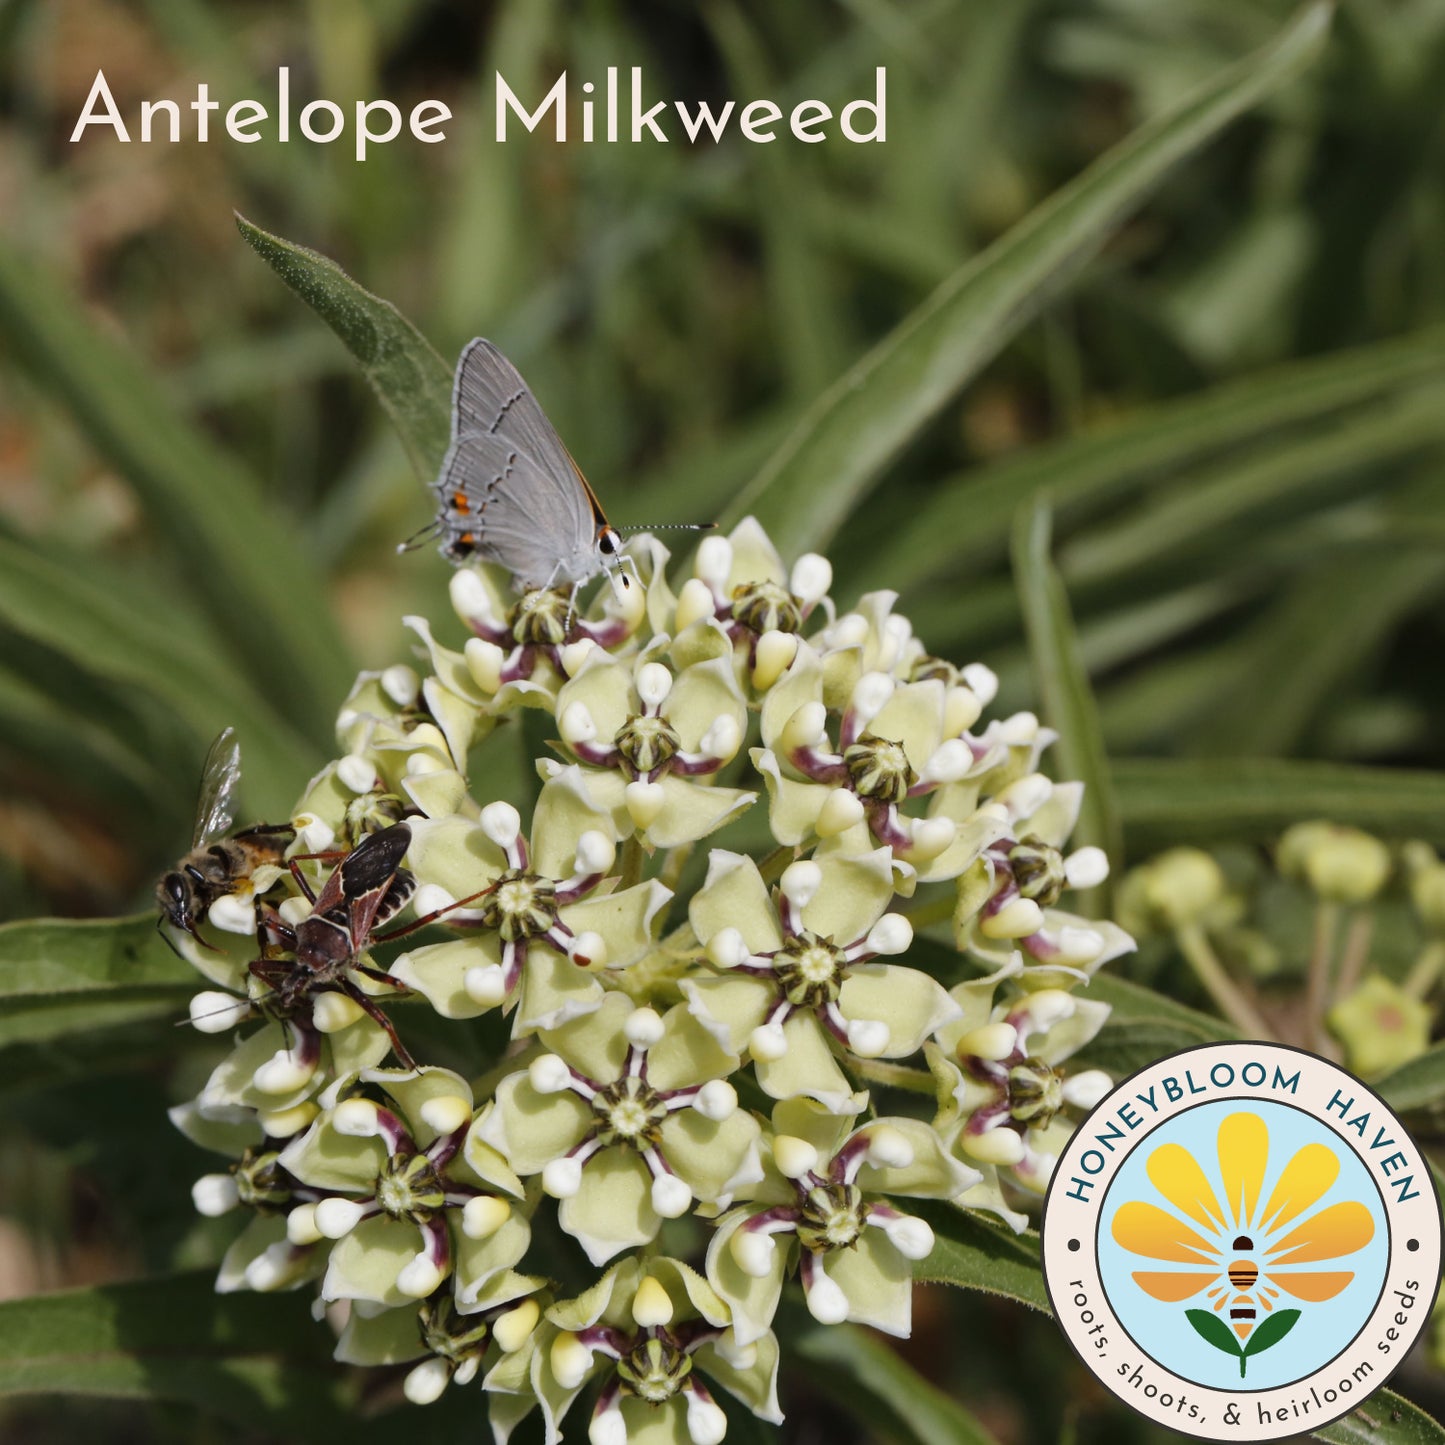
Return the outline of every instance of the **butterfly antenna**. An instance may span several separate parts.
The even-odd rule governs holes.
[[[420,529],[403,542],[398,544],[396,549],[397,553],[404,553],[418,548],[433,537],[439,534],[441,527],[441,520],[437,517]]]
[[[662,530],[691,530],[695,531],[714,530],[719,525],[715,522],[693,523],[672,523],[638,524],[624,524],[614,529],[620,532],[635,533]]]

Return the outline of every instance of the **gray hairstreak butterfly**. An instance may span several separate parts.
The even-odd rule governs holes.
[[[430,535],[439,535],[442,555],[459,566],[474,558],[499,564],[510,572],[518,592],[571,584],[574,590],[604,570],[629,585],[622,563],[622,537],[608,522],[597,497],[518,371],[490,341],[477,337],[464,348],[458,364],[453,391],[451,443],[434,486],[439,505],[437,519],[400,550]]]

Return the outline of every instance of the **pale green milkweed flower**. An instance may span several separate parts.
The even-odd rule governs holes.
[[[653,879],[619,890],[609,876],[615,860],[615,832],[610,814],[592,803],[578,767],[564,769],[544,785],[535,809],[530,841],[523,836],[520,814],[508,803],[492,803],[483,809],[479,824],[461,817],[418,828],[410,857],[419,881],[417,908],[431,908],[483,891],[485,896],[449,916],[468,936],[411,951],[391,964],[391,975],[427,998],[438,1012],[449,1018],[472,1018],[497,1006],[516,1009],[515,1033],[553,1027],[597,1007],[603,999],[602,970],[626,968],[652,948],[654,921],[672,893]]]
[[[499,1156],[483,1154],[467,1140],[473,1114],[471,1090],[462,1078],[448,1070],[430,1067],[414,1071],[370,1070],[342,1089],[343,1096],[282,1150],[279,1161],[290,1174],[318,1193],[287,1216],[288,1237],[295,1243],[335,1240],[321,1294],[327,1299],[352,1299],[390,1307],[427,1297],[454,1275],[457,1300],[464,1307],[477,1299],[489,1281],[521,1260],[530,1238],[529,1224],[518,1206],[523,1186]]]
[[[1065,1069],[1062,1065],[1096,1036],[1110,1014],[1110,1005],[1053,988],[1022,992],[1017,987],[1024,968],[1017,954],[998,973],[954,987],[951,993],[961,1006],[960,1016],[938,1031],[937,1042],[925,1046],[939,1101],[933,1125],[952,1152],[983,1172],[983,1179],[959,1197],[960,1204],[997,1213],[1017,1231],[1027,1226],[1027,1216],[1009,1205],[1003,1185],[1005,1179],[1033,1196],[1045,1193],[1055,1161],[1073,1128],[1070,1112],[1079,1117],[1093,1107],[1113,1086],[1109,1075],[1098,1069]]]
[[[684,979],[679,983],[694,1013],[732,1053],[750,1052],[760,1086],[775,1099],[807,1094],[837,1112],[857,1109],[856,1097],[834,1056],[835,1049],[864,1058],[900,1058],[916,1052],[929,1034],[958,1013],[958,1006],[935,980],[919,970],[875,961],[880,957],[905,953],[913,932],[904,916],[886,912],[894,896],[894,864],[887,848],[857,855],[835,854],[791,864],[780,880],[775,903],[754,862],[745,856],[714,849],[706,882],[689,907],[691,925],[718,974]]]
[[[883,671],[863,672],[839,706],[828,706],[825,659],[804,642],[788,671],[764,700],[761,722],[763,746],[752,751],[753,762],[769,789],[771,830],[780,842],[797,845],[865,829],[877,844],[888,846],[925,880],[956,876],[976,858],[979,844],[960,850],[953,847],[978,798],[976,792],[958,795],[952,788],[987,772],[1003,756],[996,723],[976,738],[968,730],[981,712],[977,696],[966,686],[950,687],[938,678],[902,683]],[[911,803],[925,808],[922,814],[907,809]]]
[[[260,1117],[270,1133],[287,1138],[294,1130],[287,1124],[336,1079],[379,1065],[392,1048],[384,1029],[341,994],[323,993],[310,1000],[310,1017],[268,1022],[239,1042],[213,1070],[196,1101],[203,1116],[218,1120],[235,1120],[252,1114]],[[251,1014],[252,1001],[209,990],[191,999],[191,1022],[204,1032],[226,1032]]]
[[[227,1249],[218,1271],[215,1288],[219,1294],[239,1291],[272,1292],[296,1289],[320,1277],[326,1268],[330,1244],[324,1240],[297,1245],[286,1236],[286,1212],[315,1197],[314,1193],[288,1173],[278,1158],[283,1141],[267,1134],[254,1112],[246,1111],[228,1122],[205,1117],[193,1100],[168,1111],[172,1123],[194,1144],[229,1158],[226,1170],[202,1175],[192,1186],[192,1200],[199,1214],[212,1218],[241,1211],[251,1217]],[[315,1117],[315,1105],[305,1105],[296,1111],[299,1120]]]
[[[857,1127],[853,1118],[830,1113],[810,1099],[780,1102],[773,1111],[770,1167],[748,1203],[725,1215],[708,1249],[707,1277],[731,1307],[735,1337],[743,1343],[762,1337],[769,1328],[789,1269],[796,1263],[810,1314],[823,1323],[860,1322],[904,1338],[911,1329],[912,1263],[929,1256],[935,1240],[928,1224],[893,1207],[889,1195],[951,1200],[981,1180],[979,1172],[951,1156],[931,1126],[912,1118],[877,1118]]]
[[[1027,967],[1020,981],[1032,988],[1067,988],[1090,977],[1103,964],[1136,947],[1133,938],[1109,920],[1091,920],[1060,910],[1055,906],[1066,891],[1082,891],[1098,886],[1108,875],[1108,858],[1098,847],[1086,846],[1064,854],[1082,804],[1083,785],[1075,782],[1056,783],[1039,772],[1029,772],[1004,786],[981,811],[997,817],[996,835],[961,878],[953,926],[958,947],[1000,967],[1008,966],[1020,950]]]
[[[738,753],[747,725],[747,710],[728,662],[720,657],[698,662],[675,673],[649,649],[634,662],[620,662],[594,647],[558,694],[556,707],[561,746],[583,767],[583,782],[593,803],[611,812],[620,833],[635,832],[648,847],[673,847],[701,839],[733,819],[757,799],[755,792],[712,785],[709,780]],[[561,770],[561,763],[539,759],[538,768],[545,779]]]
[[[451,577],[450,594],[455,612],[474,634],[460,654],[449,654],[461,665],[452,674],[459,695],[481,698],[489,713],[502,714],[523,706],[551,709],[557,691],[571,673],[572,657],[591,646],[611,651],[626,651],[648,618],[648,594],[661,578],[657,551],[644,546],[644,559],[655,581],[638,586],[602,588],[591,608],[579,613],[570,589],[539,589],[505,600],[486,571],[460,567]],[[436,652],[428,631],[426,644]],[[636,561],[636,543],[628,549]]]
[[[600,1384],[586,1434],[593,1445],[719,1445],[727,1432],[727,1419],[703,1377],[732,1394],[762,1420],[776,1425],[783,1420],[776,1393],[779,1351],[776,1339],[767,1332],[743,1344],[729,1327],[729,1309],[705,1278],[681,1261],[662,1256],[622,1261],[579,1297],[552,1305],[546,1312],[547,1325],[530,1362],[530,1394],[542,1406],[548,1445],[560,1440],[563,1420],[588,1382]]]
[[[727,537],[709,536],[700,543],[694,561],[694,575],[678,592],[672,630],[678,635],[678,647],[686,654],[701,641],[685,635],[705,626],[725,635],[741,685],[762,695],[782,674],[798,651],[798,637],[818,607],[831,616],[832,605],[827,595],[832,583],[832,566],[818,554],[804,554],[789,570],[763,529],[751,515],[738,523]]]
[[[664,1017],[618,993],[609,993],[596,1011],[539,1035],[546,1052],[532,1058],[527,1069],[507,1076],[496,1088],[496,1109],[477,1125],[476,1136],[504,1156],[519,1176],[541,1175],[543,1190],[560,1201],[558,1220],[598,1265],[626,1248],[651,1242],[664,1220],[688,1213],[696,1201],[725,1206],[735,1192],[761,1177],[759,1124],[739,1104],[727,1077],[738,1063],[678,1004]]]
[[[442,1291],[417,1305],[371,1312],[352,1307],[333,1356],[341,1363],[366,1366],[413,1365],[403,1380],[403,1393],[410,1403],[423,1406],[439,1399],[449,1384],[467,1385],[479,1375],[490,1359],[492,1370],[505,1371],[509,1357],[528,1354],[547,1302],[544,1280],[508,1271],[489,1285],[480,1304],[463,1311],[449,1293]]]

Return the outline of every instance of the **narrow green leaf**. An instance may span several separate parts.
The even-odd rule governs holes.
[[[1041,499],[1019,514],[1014,536],[1013,565],[1035,683],[1045,720],[1061,734],[1054,750],[1063,776],[1083,782],[1086,790],[1075,836],[1078,843],[1100,846],[1116,864],[1123,858],[1121,836],[1096,703],[1082,659],[1067,596],[1051,558],[1051,511]],[[1088,900],[1101,912],[1107,912],[1108,895],[1102,890]]]
[[[1445,1427],[1419,1407],[1392,1390],[1382,1389],[1373,1393],[1364,1404],[1340,1420],[1313,1432],[1313,1437],[1337,1445],[1445,1445]]]
[[[1403,1064],[1373,1085],[1374,1089],[1392,1108],[1403,1112],[1425,1108],[1445,1102],[1445,1043],[1438,1043],[1425,1053]]]
[[[1235,1036],[1221,1020],[1180,1003],[1165,995],[1115,974],[1101,971],[1092,978],[1087,988],[1087,997],[1111,1005],[1110,1024],[1154,1024],[1173,1029],[1197,1042],[1223,1041]]]
[[[1234,1357],[1240,1357],[1243,1353],[1236,1338],[1224,1321],[1208,1310],[1190,1308],[1185,1314],[1191,1325],[1202,1338],[1217,1349]]]
[[[291,524],[262,495],[248,471],[178,413],[130,350],[91,323],[80,307],[49,274],[0,243],[0,344],[30,379],[60,401],[98,454],[119,470],[140,496],[150,523],[209,610],[217,630],[245,660],[253,678],[273,687],[278,677],[286,684],[274,690],[301,723],[326,736],[335,700],[348,687],[351,671],[346,648],[332,620],[324,589]]]
[[[210,1274],[189,1274],[0,1302],[0,1395],[59,1393],[166,1400],[187,1403],[255,1430],[309,1440],[378,1439],[377,1426],[354,1415],[354,1404],[343,1387],[346,1375],[330,1364],[328,1334],[316,1326],[301,1295],[214,1294]]]
[[[319,253],[262,230],[237,213],[236,222],[243,238],[299,297],[333,330],[360,366],[399,433],[412,467],[423,482],[433,481],[449,442],[452,371],[420,331],[391,304],[359,286],[338,264]]]
[[[1116,1079],[1123,1079],[1167,1056],[1211,1041],[1208,1037],[1164,1020],[1147,1018],[1127,1022],[1108,1022],[1077,1056],[1090,1067],[1102,1069]]]
[[[1152,480],[1260,439],[1279,437],[1286,429],[1364,414],[1400,390],[1445,373],[1445,333],[1436,327],[1407,337],[1284,365],[1174,401],[1161,403],[1074,437],[1048,443],[941,483],[913,515],[898,521],[861,568],[861,589],[895,585],[900,575],[923,579],[964,569],[1003,551],[1016,510],[1035,496],[1048,493],[1061,514],[1071,515],[1130,495]]]
[[[1242,1352],[1245,1357],[1252,1357],[1270,1348],[1282,1340],[1293,1328],[1301,1316],[1301,1311],[1297,1309],[1282,1309],[1266,1317],[1248,1339]]]
[[[196,972],[170,949],[157,930],[155,913],[130,918],[98,920],[36,919],[0,925],[0,1000],[72,993],[116,992],[197,982]]]
[[[1308,62],[1323,44],[1331,13],[1329,3],[1310,3],[1269,45],[1218,75],[1177,109],[1143,126],[958,272],[826,391],[727,514],[732,521],[754,510],[785,555],[827,542],[907,443],[1101,246],[1115,224],[1138,204],[1168,171]]]
[[[198,740],[208,740],[228,725],[236,725],[245,749],[247,798],[262,810],[280,814],[291,806],[300,779],[321,762],[321,752],[275,714],[269,702],[211,650],[204,632],[177,616],[155,615],[99,584],[81,568],[66,567],[42,558],[33,551],[0,536],[0,619],[22,634],[57,650],[94,675],[140,688],[162,702],[192,729]]]
[[[1018,1235],[981,1214],[934,1201],[909,1200],[908,1211],[926,1220],[934,1231],[936,1242],[930,1256],[914,1265],[914,1279],[920,1282],[937,1282],[1004,1296],[1037,1310],[1050,1312],[1042,1277],[1038,1236],[1032,1232]]]
[[[84,993],[6,998],[0,1014],[0,1049],[7,1051],[0,1058],[10,1062],[10,1050],[19,1046],[42,1047],[75,1035],[95,1036],[96,1031],[161,1020],[176,1024],[188,1022],[186,999],[197,990],[199,980],[193,972],[189,983],[104,990]],[[174,1041],[154,1032],[150,1038],[151,1057],[170,1052]]]
[[[1419,771],[1353,766],[1322,762],[1244,758],[1240,759],[1114,759],[1113,774],[1131,857],[1137,858],[1175,842],[1201,843],[1224,837],[1268,839],[1302,817],[1321,817],[1399,836],[1416,836],[1445,844],[1445,775]]]
[[[949,1395],[932,1384],[876,1335],[848,1325],[821,1327],[812,1324],[786,1333],[790,1361],[824,1393],[864,1421],[878,1438],[901,1445],[989,1445],[993,1438],[970,1412]]]
[[[68,1034],[164,1016],[184,1017],[184,999],[198,987],[197,973],[171,950],[156,929],[154,913],[132,918],[109,920],[36,919],[0,926],[0,1047],[23,1043],[39,1044]]]

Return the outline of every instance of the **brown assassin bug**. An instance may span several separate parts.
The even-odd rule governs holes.
[[[361,953],[373,944],[404,937],[481,894],[464,898],[384,934],[374,931],[403,908],[416,890],[416,878],[400,864],[411,842],[410,825],[400,822],[363,838],[339,863],[316,894],[293,858],[290,871],[312,908],[308,916],[291,926],[269,905],[258,905],[258,939],[264,953],[249,965],[249,972],[271,990],[258,1004],[262,1012],[295,1028],[299,1061],[311,1061],[319,1051],[320,1037],[310,1018],[309,1003],[318,993],[337,992],[352,1000],[386,1031],[399,1062],[408,1069],[416,1065],[383,1010],[349,975],[352,971],[405,992],[404,986],[383,970],[357,962]],[[332,854],[300,855],[328,860]]]

